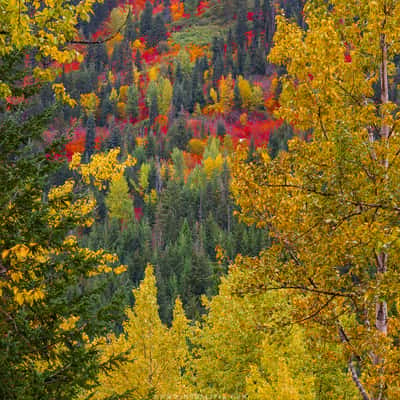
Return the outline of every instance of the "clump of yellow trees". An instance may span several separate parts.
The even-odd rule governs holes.
[[[241,273],[234,267],[229,276],[223,279],[218,296],[206,302],[208,313],[200,324],[191,324],[185,316],[180,299],[176,300],[171,327],[162,324],[158,313],[156,281],[153,266],[148,266],[143,280],[139,288],[133,291],[135,300],[134,307],[126,309],[127,319],[120,335],[113,334],[98,342],[106,359],[122,353],[129,353],[128,359],[113,370],[99,375],[99,384],[91,392],[94,399],[105,399],[115,392],[129,399],[170,398],[222,398],[233,399],[237,398],[293,400],[308,399],[357,399],[349,377],[335,357],[340,354],[336,345],[325,346],[320,339],[307,340],[304,328],[294,325],[279,328],[277,322],[282,318],[282,309],[288,322],[291,308],[286,298],[277,293],[239,296],[235,293],[236,279],[240,279]]]
[[[346,365],[355,387],[364,400],[390,399],[399,397],[399,276],[400,233],[398,224],[400,207],[399,186],[400,149],[399,106],[395,101],[395,62],[400,50],[400,2],[395,0],[357,1],[307,1],[304,11],[306,30],[282,16],[277,18],[277,32],[269,60],[286,67],[277,115],[311,135],[309,142],[295,138],[289,142],[289,150],[271,160],[266,151],[260,151],[255,162],[247,164],[245,152],[239,152],[234,168],[233,190],[241,210],[242,220],[269,229],[274,244],[257,258],[237,260],[244,274],[236,286],[239,293],[278,291],[286,294],[292,305],[292,319],[305,324],[307,337],[319,336],[327,343],[341,343]]]

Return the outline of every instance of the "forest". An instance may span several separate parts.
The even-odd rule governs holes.
[[[400,0],[0,0],[0,303],[0,400],[126,400],[179,399],[321,400],[394,400],[400,398],[400,293],[400,155]]]

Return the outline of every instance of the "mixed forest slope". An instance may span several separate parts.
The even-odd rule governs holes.
[[[96,192],[97,208],[95,225],[81,234],[82,242],[94,249],[104,248],[117,253],[121,261],[128,265],[129,279],[117,284],[126,286],[126,293],[142,279],[146,264],[151,263],[156,268],[162,319],[169,322],[175,297],[180,295],[189,317],[196,318],[202,313],[200,298],[203,294],[214,295],[221,275],[228,265],[217,263],[216,252],[219,246],[226,251],[227,259],[232,259],[237,253],[255,255],[269,242],[266,233],[239,223],[234,216],[234,205],[229,192],[230,173],[227,161],[239,141],[248,141],[251,153],[256,147],[269,145],[275,154],[292,134],[292,129],[272,116],[276,103],[277,69],[267,61],[275,28],[275,13],[279,6],[298,19],[300,6],[295,2],[282,3],[233,1],[143,1],[119,2],[108,0],[94,6],[94,13],[89,22],[80,24],[81,45],[77,45],[84,53],[83,61],[60,65],[59,80],[78,105],[74,107],[65,104],[47,135],[51,141],[57,131],[69,132],[70,140],[65,149],[65,157],[70,161],[73,153],[80,152],[84,163],[89,161],[95,153],[119,147],[123,158],[130,154],[138,161],[121,180]],[[55,179],[55,183],[61,182],[68,174],[67,166]],[[45,108],[51,96],[42,89],[42,103]]]
[[[0,2],[0,179],[4,188],[0,196],[0,398],[33,400],[202,398],[303,400],[387,400],[399,397],[399,278],[400,246],[398,220],[400,205],[398,170],[400,166],[399,104],[400,2],[396,0],[364,2],[358,0],[308,1],[239,0],[67,1]]]

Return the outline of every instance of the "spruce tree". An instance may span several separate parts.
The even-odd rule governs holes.
[[[167,37],[167,29],[166,29],[164,21],[160,14],[158,14],[154,19],[149,36],[149,40],[148,38],[149,45],[153,47],[157,45],[160,41],[165,40]]]
[[[154,123],[156,119],[159,114],[159,110],[158,103],[157,93],[154,91],[152,94],[150,101],[149,116],[149,124],[151,127]]]
[[[88,277],[105,261],[100,252],[96,254],[80,248],[71,234],[77,227],[78,218],[71,216],[69,212],[75,203],[70,184],[56,190],[45,189],[51,177],[61,163],[53,161],[55,156],[63,153],[64,143],[59,140],[47,145],[43,139],[43,133],[54,116],[54,109],[47,109],[38,115],[28,104],[34,105],[33,87],[21,88],[17,83],[32,72],[24,69],[23,53],[3,56],[0,65],[0,79],[12,84],[13,95],[23,95],[30,101],[18,106],[5,107],[5,102],[0,99],[0,179],[2,186],[0,197],[0,300],[2,316],[0,326],[0,399],[15,399],[68,400],[76,397],[83,387],[90,387],[95,382],[98,371],[108,365],[101,362],[96,345],[87,345],[87,336],[94,337],[107,332],[121,317],[115,297],[104,305],[100,305],[100,299],[109,280],[108,274],[101,274],[95,279]]]
[[[248,31],[247,18],[247,1],[245,0],[241,0],[239,4],[239,7],[237,12],[236,35],[236,41],[238,46],[241,47],[245,47],[247,38],[246,37],[246,32]]]
[[[124,34],[124,39],[128,41],[128,42],[132,42],[136,40],[136,28],[135,24],[133,20],[131,11],[129,9],[128,17],[127,17],[125,29]]]
[[[121,133],[119,128],[115,122],[115,120],[112,124],[110,137],[109,140],[109,148],[111,149],[115,148],[120,147],[121,143]]]
[[[213,65],[213,81],[215,85],[221,77],[224,73],[224,61],[222,52],[221,53],[220,49],[215,58],[215,61]]]
[[[83,156],[85,164],[86,163],[88,163],[95,150],[96,125],[94,116],[92,115],[93,114],[89,115],[88,120],[86,126],[86,133],[85,148]]]
[[[138,49],[135,56],[135,64],[138,70],[141,71],[142,69],[142,59],[141,54],[139,50],[140,49]]]
[[[153,7],[150,1],[146,1],[145,7],[141,15],[140,22],[140,34],[143,36],[148,36],[150,33],[152,29]]]
[[[128,88],[126,111],[127,113],[130,118],[135,119],[138,117],[139,113],[138,103],[139,99],[139,92],[136,85],[134,84]]]

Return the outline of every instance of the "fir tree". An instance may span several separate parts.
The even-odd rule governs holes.
[[[86,133],[85,148],[83,156],[85,164],[86,163],[88,163],[95,150],[96,125],[94,116],[92,115],[93,114],[89,115],[86,127]]]
[[[140,49],[138,49],[135,56],[135,64],[138,70],[141,71],[142,69],[142,59],[141,54],[139,50]]]
[[[154,123],[156,119],[159,114],[158,100],[156,91],[153,92],[155,93],[152,93],[150,101],[149,116],[149,124],[151,127]]]
[[[27,106],[34,104],[32,87],[22,88],[16,83],[32,72],[24,70],[23,53],[3,55],[0,65],[0,79],[12,84],[13,95],[23,95],[31,101],[15,107],[3,108],[4,102],[0,100],[0,179],[3,189],[0,195],[0,247],[1,255],[0,298],[2,314],[0,326],[0,399],[55,399],[66,400],[76,397],[83,387],[90,387],[100,369],[108,365],[101,362],[96,345],[87,345],[87,336],[99,336],[111,328],[112,320],[118,321],[122,317],[115,297],[111,298],[108,304],[100,306],[99,301],[109,280],[108,274],[100,274],[95,280],[89,277],[91,273],[96,273],[99,264],[107,265],[101,250],[96,254],[79,247],[75,239],[71,234],[85,218],[70,213],[71,208],[77,207],[70,182],[60,188],[45,189],[60,164],[54,161],[54,156],[62,153],[63,144],[59,139],[48,145],[43,141],[43,133],[54,116],[54,109],[48,109],[39,114]]]
[[[160,14],[158,14],[154,19],[151,30],[149,34],[149,40],[148,38],[149,45],[153,47],[155,46],[161,41],[166,39],[167,30],[165,26],[164,20]]]
[[[247,0],[241,0],[239,4],[239,7],[237,12],[236,35],[236,40],[238,47],[245,47],[247,38],[246,37],[246,32],[248,31],[247,20]]]
[[[136,40],[136,28],[135,24],[133,20],[131,11],[129,9],[128,17],[127,17],[125,29],[124,34],[124,39],[129,42],[132,42]]]
[[[139,113],[138,103],[139,101],[139,92],[136,85],[134,84],[128,88],[126,111],[130,118],[135,119],[138,117]]]
[[[112,124],[110,137],[109,140],[109,148],[111,149],[115,148],[120,147],[121,143],[121,133],[119,128],[115,122],[115,120]]]
[[[150,1],[146,1],[145,7],[141,15],[140,22],[140,34],[143,36],[148,36],[150,33],[152,29],[153,7]]]

